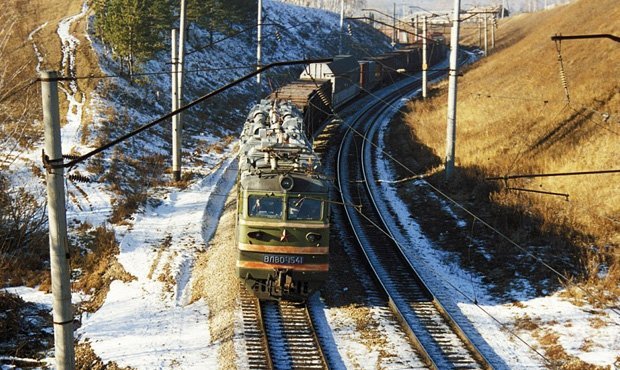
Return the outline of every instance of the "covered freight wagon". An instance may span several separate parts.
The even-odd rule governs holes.
[[[333,62],[321,63],[313,63],[306,67],[300,76],[301,80],[322,80],[327,79],[331,81],[332,89],[332,103],[334,107],[338,107],[349,101],[359,93],[359,86],[360,66],[354,57],[347,55],[341,55],[334,57]]]

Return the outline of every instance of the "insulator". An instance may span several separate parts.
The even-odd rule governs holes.
[[[81,156],[77,155],[67,154],[63,154],[62,157],[69,160],[75,160],[79,158]]]
[[[570,97],[569,93],[568,84],[562,58],[561,54],[558,54],[558,61],[560,65],[560,76],[562,85],[564,89],[566,102],[569,103],[570,101]]]
[[[324,90],[319,89],[318,92],[319,97],[325,106],[328,107],[330,106],[330,104],[329,100],[323,91]]]
[[[350,37],[351,35],[352,37],[352,29],[351,24],[347,24],[347,31]]]
[[[77,182],[88,183],[94,182],[88,177],[77,174],[69,174],[68,176],[67,174],[67,179],[73,182]]]
[[[279,30],[276,29],[275,34],[275,38],[276,36],[277,41],[281,41],[282,39],[281,35],[279,31]]]

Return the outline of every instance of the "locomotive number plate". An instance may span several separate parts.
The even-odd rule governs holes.
[[[280,255],[264,255],[263,258],[263,263],[282,264],[303,264],[303,258],[302,256]]]

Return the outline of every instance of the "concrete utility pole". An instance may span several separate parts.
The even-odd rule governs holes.
[[[477,19],[479,34],[479,47],[481,48],[483,47],[482,40],[482,21],[478,15],[476,18]]]
[[[484,56],[488,56],[488,14],[485,13],[484,16]]]
[[[258,14],[257,19],[258,17],[257,28],[257,69],[261,69],[261,53],[262,31],[262,0],[258,0]],[[257,99],[260,100],[261,94],[261,76],[260,72],[257,76]]]
[[[494,49],[495,47],[496,31],[497,23],[496,16],[494,13],[492,16],[491,36],[491,49]]]
[[[423,44],[422,55],[422,94],[423,98],[427,98],[427,67],[428,69],[427,60],[427,16],[423,16],[423,23],[422,40]]]
[[[415,37],[415,42],[417,42],[419,38],[418,32],[418,28],[419,18],[417,14],[416,13],[415,20],[414,29],[416,30],[414,31]]]
[[[183,72],[184,66],[185,44],[186,32],[186,0],[181,0],[180,9],[180,17],[178,51],[178,61],[176,64],[176,75],[176,109],[180,108],[183,104],[183,80],[184,76]],[[181,178],[181,160],[182,152],[181,148],[183,125],[181,112],[176,115],[176,125],[173,117],[173,179],[178,182]],[[176,41],[176,36],[172,38]],[[173,69],[174,71],[174,61],[173,59]],[[172,109],[175,110],[174,104]],[[173,57],[174,59],[174,50],[173,52]]]
[[[48,167],[46,176],[49,225],[49,235],[51,278],[53,301],[53,317],[56,367],[60,370],[69,370],[75,368],[73,341],[73,316],[71,304],[71,293],[69,260],[70,256],[67,238],[64,178],[64,169]],[[45,71],[40,74],[42,85],[42,100],[44,127],[46,164],[53,164],[62,163],[63,159],[62,155],[57,80],[57,73],[53,71]]]
[[[450,180],[454,171],[455,153],[456,129],[456,111],[457,85],[458,63],[457,65],[460,19],[460,0],[454,0],[454,7],[453,24],[451,32],[451,46],[449,70],[449,84],[447,116],[446,154],[445,167],[446,180]]]
[[[393,31],[392,42],[392,46],[395,47],[397,38],[396,23],[396,3],[393,3]]]
[[[344,16],[344,0],[341,0],[340,22],[339,39],[339,46],[338,53],[341,54],[342,54],[342,40],[343,36]]]
[[[181,157],[181,129],[179,119],[180,114],[172,115],[172,157],[173,177],[174,181],[180,181]],[[179,107],[178,91],[178,68],[177,45],[177,29],[172,29],[171,34],[171,89],[172,111],[176,111]]]

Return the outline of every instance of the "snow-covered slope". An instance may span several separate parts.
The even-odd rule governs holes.
[[[206,318],[210,309],[204,300],[191,302],[192,273],[197,253],[205,250],[218,222],[227,195],[235,180],[236,168],[234,142],[225,136],[237,136],[249,107],[256,100],[256,86],[252,79],[184,114],[185,128],[183,140],[183,172],[194,174],[186,189],[163,186],[171,179],[163,172],[170,164],[170,123],[163,123],[70,170],[93,179],[92,183],[66,182],[67,218],[72,249],[83,250],[80,239],[75,237],[75,228],[104,225],[114,230],[119,246],[118,262],[134,280],[112,282],[107,297],[98,311],[80,316],[81,327],[75,332],[80,343],[88,342],[100,359],[136,368],[215,368],[219,342],[212,340]],[[170,93],[169,52],[160,52],[156,58],[140,66],[139,74],[131,81],[126,78],[105,78],[87,98],[75,82],[60,86],[60,92],[70,105],[61,114],[63,118],[62,138],[63,152],[83,154],[161,116],[170,110]],[[331,56],[337,53],[339,42],[339,15],[322,10],[305,8],[269,0],[264,2],[263,63]],[[185,71],[185,102],[191,101],[256,69],[255,30],[233,37],[214,35],[214,45],[209,46],[209,34],[190,24]],[[79,42],[73,22],[90,14],[86,1],[81,11],[47,27],[55,27],[63,47],[61,59],[70,76],[77,76],[75,59]],[[344,34],[344,51],[360,56],[377,55],[389,47],[385,37],[367,27],[354,24],[351,35]],[[136,190],[136,183],[148,189],[151,181],[162,186],[148,190],[147,203],[120,225],[109,223],[115,205],[125,202],[127,194]],[[44,184],[29,171],[30,163],[37,163],[40,151],[23,154],[10,170],[21,182],[42,190]],[[98,56],[103,75],[114,76],[121,74],[120,66],[98,39],[87,36]],[[298,77],[300,69],[280,68],[263,75],[262,93],[266,95],[279,84]],[[163,164],[146,178],[141,178],[137,171],[141,162],[147,162],[156,154],[164,157]],[[32,296],[26,288],[12,290],[27,299]],[[50,59],[56,56],[38,55]]]

